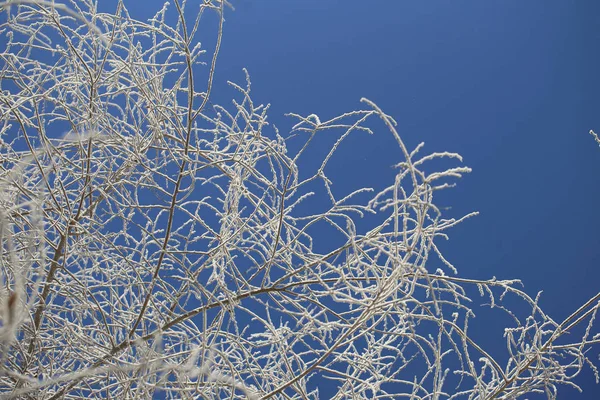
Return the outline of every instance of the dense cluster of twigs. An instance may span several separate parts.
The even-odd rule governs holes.
[[[435,245],[448,229],[474,213],[457,220],[445,218],[433,201],[436,193],[470,170],[462,165],[435,172],[424,172],[434,159],[462,160],[456,153],[422,154],[422,145],[409,150],[397,132],[394,120],[367,99],[364,108],[323,122],[315,115],[289,115],[298,121],[290,135],[281,136],[267,120],[268,107],[252,102],[249,76],[243,85],[231,83],[238,95],[230,107],[208,102],[221,41],[226,1],[213,0],[167,4],[145,23],[134,19],[121,1],[113,14],[98,12],[94,0],[73,0],[63,6],[51,1],[0,1],[0,318],[0,398],[192,398],[317,399],[324,384],[338,388],[334,398],[377,399],[404,397],[414,399],[512,399],[535,391],[555,399],[559,384],[570,384],[587,362],[588,346],[600,340],[593,323],[598,307],[598,295],[561,323],[555,322],[513,281],[463,279]],[[395,180],[377,194],[364,189],[336,198],[325,170],[340,142],[356,131],[370,132],[372,119],[380,119],[396,140],[401,158]],[[468,334],[473,304],[468,290],[477,288],[487,303],[513,317],[504,333],[507,353],[496,360]],[[326,133],[340,137],[316,171],[299,171],[299,161],[314,137]],[[335,228],[342,244],[323,253],[314,249],[315,233],[324,225]],[[200,25],[212,19],[216,41],[207,53],[197,38]],[[361,232],[355,222],[365,214],[379,217],[370,229]],[[323,196],[314,207],[302,207],[319,187]],[[559,340],[580,326],[579,339]],[[432,257],[442,261],[444,268],[431,268]],[[504,305],[509,296],[519,311]],[[289,147],[290,137],[303,144]]]

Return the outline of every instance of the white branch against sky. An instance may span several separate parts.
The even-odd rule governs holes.
[[[226,1],[171,1],[147,21],[137,20],[121,1],[113,14],[98,12],[95,0],[64,1],[0,1],[0,384],[1,399],[153,398],[201,399],[317,399],[324,384],[337,387],[336,399],[513,399],[536,392],[555,399],[561,385],[570,385],[584,367],[596,372],[599,331],[595,321],[600,299],[598,294],[564,320],[555,322],[515,280],[477,280],[464,277],[437,247],[454,226],[477,213],[452,218],[436,205],[437,192],[453,187],[469,171],[458,154],[448,152],[426,153],[423,144],[409,149],[391,116],[365,98],[361,108],[325,121],[314,115],[288,114],[296,122],[291,132],[281,134],[268,119],[269,106],[253,103],[249,73],[244,82],[231,83],[232,103],[214,105],[211,95],[220,47],[225,45],[224,14],[232,11]],[[372,133],[393,135],[399,149],[394,179],[380,192],[368,188],[338,194],[327,174],[334,153],[347,136]],[[468,331],[476,304],[489,303],[476,312],[502,312],[513,322],[504,329],[505,350],[501,357],[482,347]],[[315,169],[303,168],[302,157],[311,152],[311,143],[318,135],[336,135],[337,141]],[[316,251],[315,234],[325,226],[338,235],[328,251]],[[206,23],[216,29],[215,42],[205,45],[198,28]],[[358,226],[361,218],[374,223],[366,230]],[[433,258],[444,268],[432,268]]]

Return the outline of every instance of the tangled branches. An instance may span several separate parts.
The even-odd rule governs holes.
[[[422,144],[409,151],[396,129],[395,121],[367,99],[363,108],[323,122],[315,115],[288,115],[297,121],[290,135],[283,137],[267,119],[268,106],[253,103],[249,74],[244,85],[230,83],[238,96],[229,107],[208,102],[222,36],[225,1],[207,0],[196,6],[175,0],[173,13],[166,5],[147,23],[133,19],[121,1],[114,14],[99,13],[93,0],[73,1],[67,7],[44,1],[6,1],[0,4],[4,44],[0,51],[1,262],[0,393],[7,398],[149,398],[155,395],[170,398],[318,398],[323,382],[335,381],[336,398],[377,399],[402,395],[412,398],[512,399],[526,393],[541,392],[555,399],[558,384],[568,384],[588,361],[587,346],[600,340],[593,324],[599,303],[597,295],[560,324],[555,322],[513,281],[480,281],[456,277],[457,269],[443,257],[436,243],[447,230],[475,213],[456,219],[446,218],[434,202],[434,195],[471,170],[461,165],[430,173],[424,168],[438,158],[461,163],[460,155],[449,153],[422,154]],[[338,199],[332,190],[326,167],[342,140],[357,132],[373,133],[372,120],[380,119],[395,139],[401,158],[394,181],[378,193],[363,188]],[[477,288],[493,307],[512,315],[514,324],[506,328],[507,356],[499,361],[469,335],[469,322],[473,315],[469,287]],[[316,171],[301,171],[299,160],[316,136],[337,134],[339,138]],[[324,226],[333,227],[343,244],[324,252],[315,250],[315,233]],[[198,27],[210,18],[217,28],[215,50],[207,53],[198,41]],[[564,335],[583,323],[587,327],[578,341],[559,343]],[[319,208],[302,209],[317,187],[323,190]],[[369,230],[362,233],[355,222],[368,214],[378,218]],[[431,258],[438,258],[446,267],[431,270]],[[519,300],[519,313],[509,307]]]

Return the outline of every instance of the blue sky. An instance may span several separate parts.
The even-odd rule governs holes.
[[[282,116],[284,112],[315,113],[325,118],[360,107],[359,98],[368,97],[397,119],[401,135],[411,147],[424,140],[427,150],[459,152],[474,171],[441,198],[443,205],[452,206],[451,215],[458,216],[477,209],[481,214],[453,230],[450,241],[443,246],[446,255],[459,269],[461,276],[484,278],[521,278],[530,294],[543,290],[541,305],[556,320],[560,320],[600,290],[600,211],[600,180],[597,174],[600,163],[600,150],[587,131],[600,129],[600,76],[597,72],[600,37],[598,1],[394,1],[320,0],[257,1],[235,0],[236,11],[227,13],[224,42],[218,66],[217,86],[226,80],[242,80],[241,68],[246,66],[251,74],[255,101],[272,103],[271,120],[283,130],[291,124]],[[390,166],[401,158],[391,136],[382,129],[373,136],[355,138],[344,146],[330,173],[340,192],[362,186],[384,186],[394,174]],[[589,370],[579,381],[588,390],[582,395],[565,387],[563,394],[571,399],[595,399],[599,390]],[[232,92],[214,92],[220,101]]]
[[[456,265],[463,277],[521,278],[530,294],[543,290],[541,305],[556,320],[561,320],[600,289],[600,213],[597,208],[600,200],[600,150],[588,133],[591,128],[600,132],[598,55],[600,2],[594,1],[484,1],[316,0],[231,0],[237,11],[227,11],[224,38],[215,78],[214,102],[227,102],[234,93],[224,84],[228,80],[243,82],[242,68],[247,67],[251,75],[255,102],[272,103],[270,118],[284,133],[292,124],[283,113],[318,114],[324,119],[359,108],[360,97],[368,97],[399,122],[399,132],[411,148],[423,140],[428,151],[451,151],[460,153],[473,172],[461,180],[457,188],[440,197],[441,205],[452,206],[451,216],[460,216],[477,209],[481,215],[452,230],[450,242],[443,244],[446,257]],[[345,143],[328,172],[340,193],[364,186],[383,187],[395,176],[391,165],[401,160],[392,137],[382,128],[373,136],[357,136]],[[599,390],[588,370],[578,381],[587,390],[583,395],[566,388],[563,399],[593,399]],[[127,2],[132,11],[153,13],[162,1]],[[488,341],[488,345],[503,348],[503,342]]]

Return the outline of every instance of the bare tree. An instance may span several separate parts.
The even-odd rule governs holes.
[[[363,108],[323,122],[315,115],[288,114],[297,121],[289,135],[282,136],[267,118],[268,106],[253,103],[248,74],[244,84],[229,83],[238,95],[231,105],[216,105],[209,101],[228,3],[224,0],[174,1],[145,22],[134,19],[121,1],[113,14],[98,12],[96,0],[72,0],[66,4],[37,0],[0,0],[0,180],[1,264],[0,391],[2,398],[193,398],[316,399],[324,382],[338,388],[334,398],[513,399],[535,391],[555,399],[559,385],[571,385],[586,363],[596,372],[587,355],[591,345],[600,341],[594,321],[600,298],[598,294],[560,323],[541,311],[537,299],[520,290],[518,281],[461,279],[436,245],[448,229],[476,213],[456,219],[444,217],[434,202],[436,191],[452,187],[454,179],[470,171],[453,152],[422,155],[422,144],[409,150],[397,132],[395,120],[365,98]],[[335,195],[326,173],[332,155],[347,136],[359,132],[372,133],[372,121],[379,119],[396,140],[401,157],[394,182],[378,194],[364,188],[342,197]],[[472,288],[493,308],[509,315],[513,322],[505,329],[506,353],[494,359],[469,333],[469,320],[474,316]],[[299,170],[299,160],[315,136],[326,133],[339,138],[316,171]],[[334,227],[341,244],[321,253],[313,245],[315,232],[323,226]],[[216,27],[216,41],[207,52],[198,40],[199,27],[205,23]],[[451,166],[442,171],[425,172],[434,159],[447,159]],[[367,213],[379,221],[368,229],[359,229],[356,222]],[[446,268],[432,270],[431,258],[441,259]],[[311,203],[311,196],[322,196],[321,201]]]

